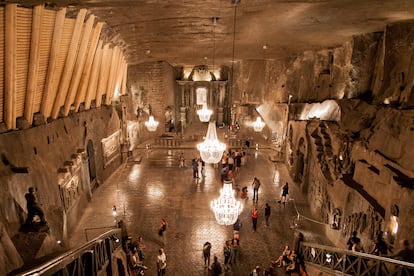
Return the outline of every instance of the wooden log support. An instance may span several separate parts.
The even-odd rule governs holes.
[[[90,15],[86,22],[83,29],[83,33],[73,72],[73,73],[67,95],[66,96],[63,113],[64,117],[68,115],[74,101],[76,93],[77,93],[80,81],[86,60],[86,57],[89,44],[91,37],[91,33],[94,23],[95,19],[95,15]]]
[[[78,53],[79,46],[79,42],[87,10],[85,9],[80,9],[76,19],[75,25],[72,36],[68,53],[63,70],[59,84],[59,86],[56,97],[54,102],[52,111],[51,115],[52,119],[56,119],[59,115],[60,109],[63,104],[63,102],[67,95],[75,64]]]
[[[111,103],[114,93],[114,81],[116,77],[118,61],[118,57],[119,49],[118,47],[114,47],[112,53],[110,69],[108,77],[108,81],[107,85],[106,94],[105,104],[108,105]]]
[[[33,8],[32,29],[31,37],[30,54],[29,67],[27,87],[25,102],[24,116],[27,121],[30,125],[33,123],[34,103],[34,98],[36,93],[38,77],[40,57],[39,55],[40,51],[41,24],[41,18],[43,14],[44,9],[43,5],[38,5]]]
[[[97,91],[99,76],[99,75],[101,68],[103,50],[102,46],[103,42],[99,41],[97,48],[97,49],[93,62],[91,70],[91,75],[89,80],[85,98],[85,110],[86,110],[90,109],[91,105],[92,99],[96,99],[97,102],[97,100],[96,96],[98,92]]]
[[[99,74],[99,78],[97,91],[96,98],[96,107],[100,107],[102,103],[102,95],[106,93],[108,76],[109,71],[110,61],[109,57],[111,57],[112,51],[113,50],[109,49],[109,44],[106,44],[103,49],[102,57],[102,61]]]
[[[7,22],[5,32],[5,94],[4,117],[4,121],[6,125],[7,129],[16,129],[16,100],[17,86],[16,82],[17,66],[16,62],[17,36],[16,30],[17,24],[17,4],[7,4],[6,9],[5,21]]]
[[[52,105],[55,98],[56,89],[58,84],[56,80],[60,78],[55,77],[57,69],[60,45],[63,32],[64,23],[66,14],[66,8],[65,8],[58,11],[56,15],[55,24],[49,60],[44,91],[41,104],[40,112],[45,118],[49,118],[51,113]]]
[[[82,102],[86,101],[86,97],[88,86],[88,84],[92,78],[92,73],[91,71],[96,53],[98,51],[97,46],[99,41],[99,37],[103,26],[103,22],[98,22],[94,28],[91,40],[90,45],[83,70],[82,75],[80,82],[78,91],[75,98],[74,105],[74,111],[77,112]],[[93,93],[94,95],[97,93]]]

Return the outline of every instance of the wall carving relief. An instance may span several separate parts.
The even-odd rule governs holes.
[[[120,151],[121,153],[120,146],[121,131],[119,130],[115,132],[110,136],[101,140],[102,148],[103,155],[104,167],[105,168],[118,157],[120,156]]]
[[[75,204],[83,192],[83,186],[81,182],[82,176],[81,166],[82,166],[82,158],[80,154],[74,154],[71,161],[65,162],[65,166],[59,169],[58,178],[58,182],[60,193],[61,198],[64,210],[67,211]]]

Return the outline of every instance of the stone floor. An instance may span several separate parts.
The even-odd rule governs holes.
[[[199,155],[193,146],[176,150],[160,149],[138,149],[133,153],[142,157],[141,163],[126,162],[104,183],[94,192],[92,200],[80,220],[74,235],[70,238],[70,246],[77,246],[93,238],[115,224],[111,209],[115,205],[117,209],[117,220],[123,220],[126,224],[129,234],[133,239],[142,236],[146,245],[145,256],[145,264],[149,267],[145,275],[156,275],[156,259],[158,248],[165,247],[168,266],[167,275],[206,275],[210,274],[204,267],[202,255],[202,246],[207,241],[212,242],[212,253],[218,256],[221,263],[223,263],[223,248],[225,241],[232,238],[232,226],[222,226],[217,223],[210,207],[210,201],[218,197],[221,186],[220,177],[220,169],[207,164],[204,175],[199,179],[193,179],[191,167],[178,168],[178,164],[173,161],[181,151],[188,161]],[[247,275],[257,265],[265,268],[270,265],[270,260],[279,256],[285,244],[292,244],[296,230],[292,222],[300,215],[298,229],[304,234],[307,241],[329,244],[323,233],[326,226],[311,220],[310,210],[304,196],[289,176],[284,164],[271,161],[272,149],[260,149],[256,151],[252,149],[247,156],[247,162],[235,176],[236,185],[241,188],[246,185],[249,189],[249,199],[243,202],[243,210],[240,216],[243,224],[240,234],[240,250],[237,264],[225,275]],[[263,182],[259,192],[258,208],[259,212],[258,230],[253,233],[250,215],[252,204],[252,182],[255,175]],[[287,181],[290,185],[290,200],[285,207],[277,203],[282,185]],[[164,241],[159,238],[157,231],[162,217],[169,222]],[[265,226],[264,213],[265,203],[269,203],[272,211],[269,228]],[[277,269],[277,275],[284,275],[283,270]]]

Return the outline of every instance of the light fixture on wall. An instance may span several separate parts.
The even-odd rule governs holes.
[[[220,142],[218,139],[215,123],[216,122],[209,122],[207,133],[204,142],[197,145],[197,149],[199,150],[200,154],[201,157],[204,162],[210,164],[218,163],[222,158],[223,153],[226,148],[225,144]]]
[[[236,200],[234,196],[235,192],[232,188],[232,180],[225,180],[222,189],[221,189],[219,198],[215,199],[216,200],[211,201],[211,208],[214,212],[217,223],[221,225],[233,225],[236,221],[238,217],[242,210],[242,204]]]
[[[211,116],[213,112],[213,111],[207,108],[207,104],[203,104],[203,108],[197,111],[197,113],[201,122],[209,122]]]
[[[152,114],[151,106],[149,106],[149,117],[148,121],[145,122],[145,126],[147,127],[148,131],[155,132],[157,128],[159,123],[158,121],[155,121],[154,116]]]
[[[257,132],[261,132],[265,126],[265,124],[261,119],[261,117],[257,117],[256,121],[252,124],[253,126],[254,131]]]

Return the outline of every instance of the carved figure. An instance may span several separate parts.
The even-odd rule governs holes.
[[[44,213],[41,207],[37,201],[36,192],[37,188],[36,190],[33,186],[28,189],[28,193],[24,194],[27,202],[27,206],[28,216],[26,221],[26,225],[30,225],[34,223],[34,220],[35,216],[38,216],[40,220],[40,224],[42,225],[46,225],[47,223],[45,218]]]

